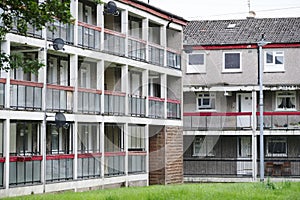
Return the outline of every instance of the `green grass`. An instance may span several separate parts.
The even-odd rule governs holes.
[[[300,199],[300,182],[281,182],[275,183],[268,181],[265,183],[215,183],[191,184],[173,185],[161,186],[139,187],[135,187],[112,189],[101,190],[76,193],[74,192],[69,192],[53,194],[34,195],[18,197],[8,199],[20,199],[24,200],[41,199],[46,200],[50,199],[69,200],[95,199],[100,200],[176,200],[201,200],[220,199],[224,200],[245,199],[253,200],[260,199],[267,200],[265,199],[276,200],[280,199],[293,200]]]

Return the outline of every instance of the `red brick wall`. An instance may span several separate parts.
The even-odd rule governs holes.
[[[152,135],[150,132],[149,145],[149,184],[164,184],[183,183],[183,143],[182,128],[175,126],[168,126],[166,127],[162,127],[155,133]]]

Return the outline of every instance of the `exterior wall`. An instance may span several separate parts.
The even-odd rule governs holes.
[[[149,175],[149,184],[166,184],[183,183],[183,146],[182,131],[181,127],[173,126],[167,126],[162,128],[154,134],[149,140],[150,146],[149,144],[150,161],[149,159],[150,164],[149,169],[150,170]]]

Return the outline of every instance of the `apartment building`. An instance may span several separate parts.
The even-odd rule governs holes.
[[[137,0],[119,0],[113,1],[118,11],[111,13],[107,12],[108,1],[103,5],[96,5],[92,0],[71,1],[70,11],[76,20],[74,24],[66,25],[58,21],[53,24],[56,28],[54,32],[45,30],[39,31],[29,25],[27,37],[19,35],[17,31],[10,32],[1,43],[1,51],[11,55],[16,54],[21,55],[23,59],[38,60],[46,65],[36,74],[27,73],[20,69],[1,71],[0,82],[0,197],[67,190],[77,191],[115,186],[141,186],[151,184],[181,183],[183,179],[183,144],[181,108],[182,90],[181,52],[182,48],[183,28],[187,23],[185,19]]]
[[[264,175],[275,179],[282,179],[291,178],[296,179],[300,177],[300,85],[299,77],[300,73],[300,47],[300,18],[259,18],[250,17],[239,20],[222,20],[190,21],[184,29],[184,48],[187,53],[182,62],[186,65],[183,70],[184,114],[184,181],[250,181],[257,180],[260,176],[260,117],[259,102],[260,98],[259,63],[261,63],[263,102],[263,143]],[[260,49],[259,45],[263,40],[265,44]]]

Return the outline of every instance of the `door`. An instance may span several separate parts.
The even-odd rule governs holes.
[[[252,94],[250,93],[241,93],[237,95],[237,105],[238,112],[252,112]],[[246,115],[244,116],[237,116],[237,127],[246,128],[250,128],[251,126],[251,115]]]

